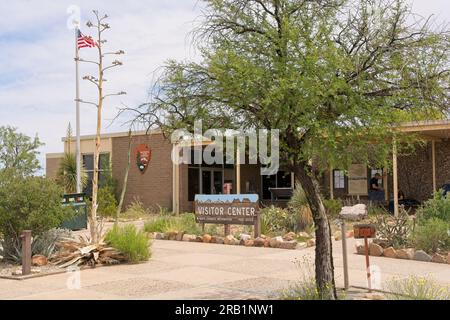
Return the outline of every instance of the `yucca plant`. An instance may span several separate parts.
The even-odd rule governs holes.
[[[70,153],[65,153],[63,158],[60,163],[57,173],[57,180],[56,178],[58,184],[63,187],[66,193],[75,193],[77,188],[77,171],[76,158],[74,154]],[[87,175],[84,166],[82,166],[81,171],[81,185],[83,189],[87,183]]]

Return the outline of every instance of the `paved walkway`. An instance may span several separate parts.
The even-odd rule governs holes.
[[[81,288],[73,290],[67,288],[68,279],[72,279],[68,273],[21,281],[0,279],[0,299],[241,299],[276,298],[280,291],[299,279],[300,271],[293,262],[296,259],[312,259],[314,252],[313,248],[292,251],[279,249],[238,247],[221,245],[167,241],[155,241],[153,245],[153,256],[150,262],[136,265],[123,265],[85,270],[81,272]],[[371,262],[379,268],[376,276],[383,281],[393,276],[430,275],[442,284],[450,285],[450,265],[446,265],[384,258],[372,258]],[[351,285],[366,286],[365,262],[364,257],[351,253],[349,257]],[[336,276],[337,286],[343,286],[341,249],[340,242],[334,242]],[[352,238],[348,243],[349,251],[353,253],[354,241]]]

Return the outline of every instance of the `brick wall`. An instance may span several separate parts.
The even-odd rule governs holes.
[[[172,147],[169,141],[164,138],[162,134],[154,134],[146,136],[144,135],[132,137],[131,162],[123,210],[132,202],[134,197],[138,197],[146,207],[155,208],[159,205],[166,208],[172,209],[172,168],[171,153]],[[118,182],[119,191],[122,189],[123,179],[127,164],[128,141],[128,137],[116,137],[112,139],[112,168],[113,176]],[[145,173],[141,173],[137,166],[134,151],[139,144],[147,144],[153,155]]]

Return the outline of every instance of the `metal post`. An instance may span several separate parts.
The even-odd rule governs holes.
[[[341,229],[342,241],[343,259],[344,279],[344,286],[345,290],[349,290],[349,285],[348,266],[347,247],[346,240],[346,232],[345,221],[343,218],[341,221]]]
[[[80,100],[79,93],[79,58],[78,41],[78,37],[79,29],[75,27],[75,52],[76,56],[75,60],[76,64],[76,100],[75,98],[76,104],[76,189],[77,193],[81,193],[81,153],[80,130],[80,103],[79,98]],[[70,145],[71,141],[68,141],[69,145]]]
[[[370,263],[369,258],[369,252],[368,239],[366,234],[364,237],[365,246],[366,264],[367,276],[369,292],[372,292],[371,283]]]
[[[24,230],[22,233],[21,237],[22,243],[22,275],[27,275],[31,274],[31,261],[32,257],[31,248],[31,230]]]

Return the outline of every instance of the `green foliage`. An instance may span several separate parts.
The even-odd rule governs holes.
[[[290,231],[304,231],[311,228],[313,224],[312,214],[308,204],[306,196],[298,181],[294,190],[293,195],[288,204],[288,206],[290,221],[286,224],[286,228]]]
[[[203,231],[201,229],[195,221],[195,215],[192,213],[186,213],[179,216],[172,216],[164,215],[155,217],[150,221],[145,224],[144,228],[145,232],[160,232],[164,233],[167,232],[184,232],[190,234],[199,234]]]
[[[147,218],[149,217],[150,213],[149,211],[139,199],[140,198],[134,198],[127,208],[126,211],[120,214],[120,217],[128,219],[132,219]]]
[[[326,199],[322,201],[324,205],[328,215],[331,217],[337,217],[341,211],[343,206],[342,200],[340,199]]]
[[[76,193],[77,185],[77,174],[76,155],[69,153],[65,153],[64,156],[59,165],[57,173],[56,178],[57,183],[64,188],[65,192],[69,194],[72,193]],[[81,185],[83,189],[87,183],[87,174],[85,170],[84,165],[81,169]]]
[[[424,205],[417,210],[416,214],[419,224],[426,223],[426,221],[433,218],[437,218],[450,224],[450,197],[443,196],[443,192],[439,191],[435,193],[433,198],[425,202]]]
[[[138,231],[134,225],[125,225],[123,228],[116,225],[105,235],[105,241],[111,246],[126,255],[128,261],[135,263],[144,261],[148,261],[151,255],[150,245],[149,241],[145,233],[141,231]]]
[[[98,211],[101,216],[106,217],[116,217],[117,211],[117,201],[115,197],[114,193],[111,187],[110,186],[106,186],[106,187],[99,188],[98,193]]]
[[[386,296],[391,300],[450,300],[450,288],[448,287],[441,286],[432,279],[428,277],[411,276],[405,279],[394,278],[386,282],[384,289],[391,293]]]
[[[413,234],[412,239],[416,249],[420,249],[430,253],[444,252],[450,250],[450,223],[444,221],[438,218],[432,217],[423,222],[416,227]]]
[[[286,231],[293,222],[292,216],[287,209],[283,209],[275,206],[272,206],[261,209],[261,232],[266,235],[273,234],[278,234]]]
[[[21,133],[17,132],[17,129],[9,126],[0,126],[0,170],[7,169],[13,170],[20,175],[27,176],[31,175],[41,169],[37,155],[39,154],[38,149],[43,145],[37,136],[34,138],[29,137]]]
[[[7,237],[15,238],[19,236],[22,230],[32,230],[34,236],[38,236],[47,231],[60,225],[64,220],[72,218],[74,214],[73,210],[67,207],[62,207],[61,203],[63,196],[63,189],[54,182],[46,178],[38,177],[24,177],[13,174],[0,174],[0,231],[6,239]]]

